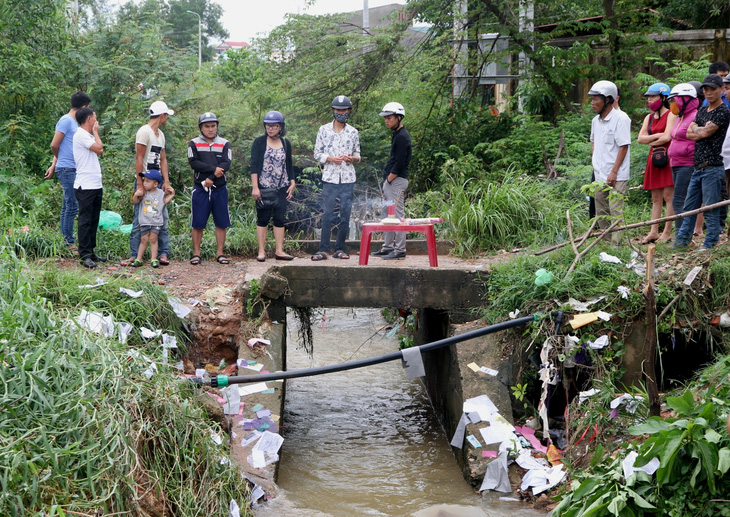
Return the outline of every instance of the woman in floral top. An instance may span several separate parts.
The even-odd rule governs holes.
[[[266,260],[265,246],[269,221],[273,218],[273,229],[275,241],[275,260],[293,260],[293,257],[285,253],[283,247],[285,232],[285,220],[287,205],[293,194],[295,187],[295,178],[292,163],[291,143],[284,136],[286,131],[284,116],[279,111],[269,111],[264,118],[265,134],[254,140],[251,151],[251,165],[252,197],[256,200],[257,218],[258,261],[262,262]]]

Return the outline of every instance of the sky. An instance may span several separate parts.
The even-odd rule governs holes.
[[[275,27],[284,23],[286,13],[317,15],[355,11],[363,9],[363,0],[316,0],[312,1],[300,0],[274,0],[270,2],[265,0],[211,0],[224,8],[223,24],[230,34],[228,40],[250,42],[252,38],[266,34]],[[405,0],[368,0],[369,7],[377,7],[394,3],[405,4]]]

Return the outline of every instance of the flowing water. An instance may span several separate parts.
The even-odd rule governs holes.
[[[498,501],[502,494],[492,493],[484,500],[464,481],[421,381],[407,379],[399,360],[387,363],[333,374],[288,380],[282,433],[285,438],[282,448],[278,481],[280,496],[256,509],[256,517],[306,517],[409,516],[424,517],[545,516],[517,502]],[[385,354],[398,350],[398,337],[386,337],[387,331],[378,309],[326,309],[323,329],[321,311],[314,326],[314,354],[311,360],[303,350],[298,348],[297,321],[290,315],[288,321],[287,369],[321,366]]]

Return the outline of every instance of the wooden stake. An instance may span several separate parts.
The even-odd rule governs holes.
[[[655,297],[654,282],[654,259],[656,251],[656,245],[652,243],[649,247],[646,258],[646,265],[647,271],[645,288],[643,293],[646,301],[646,322],[647,328],[646,333],[644,365],[647,383],[647,388],[649,399],[650,416],[660,416],[660,408],[658,388],[656,379],[655,364],[655,360],[657,341],[657,323]]]

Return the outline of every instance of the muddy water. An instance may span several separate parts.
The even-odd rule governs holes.
[[[257,510],[256,517],[302,517],[409,516],[424,517],[545,516],[519,503],[499,501],[500,493],[484,500],[464,481],[454,459],[448,441],[435,416],[421,381],[407,379],[398,360],[357,370],[287,381],[286,403],[279,477],[280,496]],[[380,330],[372,340],[365,341],[385,325],[378,310],[327,309],[323,330],[320,311],[314,329],[314,355],[311,361],[303,350],[297,349],[296,320],[290,315],[287,360],[289,369],[320,366],[389,353],[398,349],[397,337],[386,337],[387,330]]]

